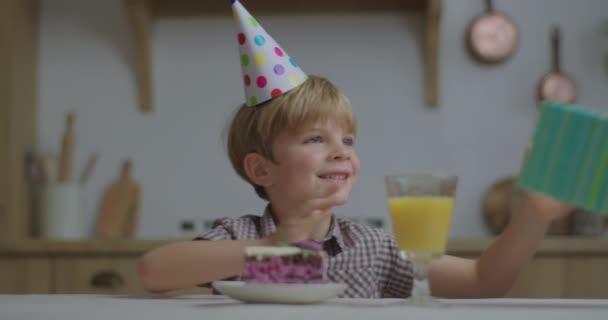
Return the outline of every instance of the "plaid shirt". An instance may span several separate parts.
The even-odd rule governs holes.
[[[405,297],[409,296],[412,288],[413,274],[411,264],[402,259],[399,254],[399,250],[393,237],[381,229],[358,224],[347,220],[333,217],[329,233],[322,243],[324,250],[328,253],[327,270],[327,276],[330,281],[346,283],[348,287],[342,296],[358,298]],[[195,239],[199,240],[235,240],[258,239],[268,236],[276,231],[276,226],[268,207],[262,216],[246,215],[236,219],[224,218],[216,220],[212,229]]]

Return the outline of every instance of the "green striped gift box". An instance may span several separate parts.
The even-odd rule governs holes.
[[[532,149],[524,165],[517,184],[523,189],[543,193],[582,209],[608,216],[608,114],[602,114],[573,105],[564,104],[551,101],[544,101],[539,119],[535,130]]]

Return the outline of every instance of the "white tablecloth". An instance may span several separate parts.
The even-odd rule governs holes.
[[[67,320],[85,319],[90,320],[111,320],[116,319],[141,320],[186,320],[190,319],[203,320],[223,320],[227,319],[256,320],[280,319],[285,320],[316,320],[320,319],[345,320],[370,319],[377,320],[397,319],[402,320],[425,319],[475,320],[480,319],[536,320],[563,319],[573,320],[594,319],[608,319],[608,300],[523,299],[451,300],[443,300],[445,307],[434,309],[419,308],[405,305],[404,300],[396,299],[333,299],[321,304],[307,305],[245,304],[223,296],[181,296],[173,297],[98,295],[0,295],[0,320],[22,319]]]

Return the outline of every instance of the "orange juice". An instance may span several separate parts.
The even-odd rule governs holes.
[[[405,196],[403,197],[395,197],[389,198],[388,203],[389,208],[392,219],[394,232],[398,245],[401,250],[417,252],[429,252],[437,254],[442,254],[445,250],[454,204],[454,198],[445,196]]]

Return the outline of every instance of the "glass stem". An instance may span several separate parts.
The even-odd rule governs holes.
[[[430,262],[432,261],[433,255],[432,253],[422,252],[409,252],[403,251],[402,255],[404,258],[412,263],[413,273],[413,285],[411,295],[412,302],[417,305],[425,305],[431,303],[432,300],[430,287],[428,279],[428,274]]]
[[[413,269],[414,275],[412,293],[411,297],[415,304],[423,304],[428,303],[431,297],[431,293],[428,278],[428,273],[429,261],[413,261]]]

